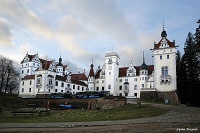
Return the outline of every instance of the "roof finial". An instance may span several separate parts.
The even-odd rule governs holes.
[[[60,59],[61,57],[61,51],[60,53]]]
[[[163,22],[163,32],[165,27],[164,26],[164,19]]]
[[[145,63],[144,52],[143,50],[143,63]]]

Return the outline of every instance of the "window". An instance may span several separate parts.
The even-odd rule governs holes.
[[[59,90],[55,89],[55,93],[56,92]]]
[[[104,91],[104,87],[102,87],[102,91]]]
[[[109,89],[111,89],[111,85],[109,83],[108,88]]]
[[[61,87],[64,87],[64,83],[62,81]]]
[[[82,87],[82,91],[84,91],[84,87]]]
[[[145,77],[145,80],[147,80],[147,77]]]
[[[58,86],[58,81],[56,81],[56,86]]]
[[[111,75],[111,72],[109,72],[109,75]]]
[[[98,88],[97,86],[96,91],[99,91],[99,87]]]
[[[144,71],[142,71],[142,74],[144,74]]]
[[[137,78],[134,78],[134,81],[137,82]]]
[[[102,83],[104,83],[104,80],[102,80]]]
[[[30,81],[30,86],[32,83],[32,81]]]
[[[134,85],[134,90],[137,90],[137,85]]]
[[[128,86],[125,86],[125,90],[129,89],[128,88]]]
[[[112,70],[112,66],[108,66],[108,70]]]
[[[31,92],[31,88],[29,88],[29,92]]]
[[[24,88],[22,88],[22,94],[24,92]]]
[[[48,91],[50,92],[50,88]]]
[[[78,85],[78,91],[80,87]]]
[[[125,79],[125,82],[128,82],[128,79]]]
[[[49,80],[49,85],[52,85],[52,81],[54,80],[50,79]]]
[[[119,82],[122,82],[122,79],[119,79]]]
[[[29,73],[29,69],[27,69],[27,73]]]
[[[169,59],[169,55],[167,55],[167,59]]]
[[[122,93],[119,93],[119,96],[122,96]]]
[[[73,89],[75,89],[75,85],[73,85]]]
[[[162,76],[167,76],[168,74],[168,66],[164,66],[160,69],[162,69]]]
[[[122,90],[122,86],[119,86],[119,90]]]
[[[63,92],[63,90],[60,91]]]
[[[68,84],[68,87],[70,87],[70,84]]]
[[[142,80],[144,80],[144,77],[142,77]]]
[[[22,86],[24,86],[24,80],[22,83]]]
[[[125,93],[125,96],[128,96],[128,93]]]
[[[160,56],[160,60],[162,60],[162,56]]]
[[[40,89],[38,89],[38,92],[40,92]]]
[[[41,79],[39,78],[37,78],[37,84],[41,84]]]
[[[142,84],[142,88],[144,88],[144,84]]]
[[[22,69],[22,75],[24,71]]]
[[[97,85],[99,82],[100,81],[97,81]]]
[[[137,93],[134,93],[134,96],[137,97]]]

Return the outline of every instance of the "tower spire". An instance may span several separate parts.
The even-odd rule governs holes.
[[[163,32],[165,27],[164,26],[164,19],[163,22]]]
[[[165,28],[164,21],[163,19],[163,32],[162,30],[161,36],[162,38],[166,38],[167,36],[167,34],[164,28]]]
[[[144,52],[143,50],[143,63],[145,63]]]

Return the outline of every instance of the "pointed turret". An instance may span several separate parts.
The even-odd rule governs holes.
[[[62,59],[60,55],[59,62],[56,66],[63,66],[62,61]]]
[[[90,69],[89,76],[92,77],[93,76],[94,78],[94,71],[93,66],[94,68],[93,61],[92,59],[92,64],[90,65]]]
[[[143,52],[143,64],[142,64],[140,69],[142,70],[145,69],[147,70],[147,65],[145,64],[144,51]]]

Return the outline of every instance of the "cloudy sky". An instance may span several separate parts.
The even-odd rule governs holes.
[[[30,54],[34,54],[38,52],[40,57],[46,58],[47,54],[49,58],[58,60],[60,54],[65,62],[69,62],[84,69],[88,70],[93,57],[95,67],[104,62],[104,57],[105,53],[112,50],[117,52],[120,56],[120,66],[128,65],[132,59],[135,65],[141,65],[142,61],[142,51],[145,51],[146,63],[148,64],[152,64],[152,54],[149,49],[153,47],[154,40],[156,43],[161,39],[160,35],[162,30],[163,20],[164,20],[166,30],[168,35],[168,39],[172,41],[176,40],[176,45],[180,45],[178,49],[182,51],[187,34],[189,31],[194,33],[195,29],[197,26],[196,22],[200,17],[200,0],[0,0],[0,54],[19,62],[21,61],[27,52]]]

